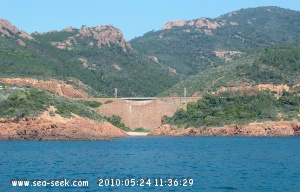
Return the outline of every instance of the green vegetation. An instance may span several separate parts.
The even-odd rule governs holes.
[[[175,113],[173,117],[167,117],[166,122],[172,124],[174,124],[180,127],[190,127],[213,126],[221,126],[229,124],[244,124],[259,120],[260,121],[269,120],[273,121],[282,119],[285,120],[299,119],[298,115],[300,108],[300,97],[285,91],[278,101],[269,91],[264,91],[254,95],[232,95],[226,92],[218,95],[207,93],[200,99],[196,102],[188,103],[187,110],[180,109]]]
[[[109,96],[105,94],[101,94],[96,97],[98,98],[109,98]]]
[[[92,110],[87,106],[85,102],[79,101],[75,101],[59,96],[48,91],[39,90],[35,88],[18,88],[16,89],[4,89],[0,90],[0,117],[5,118],[12,118],[10,117],[21,118],[27,116],[35,117],[39,115],[46,110],[51,106],[53,106],[58,110],[54,111],[49,111],[49,116],[54,116],[56,112],[64,117],[71,117],[72,113],[80,116],[92,119],[98,121],[102,121],[105,119]]]
[[[107,104],[113,102],[112,100],[107,100],[109,101],[105,101],[104,104]]]
[[[134,128],[133,132],[139,132],[148,133],[152,131],[150,130],[142,128],[144,127],[139,127],[135,129]]]
[[[115,126],[125,131],[130,131],[131,129],[125,126],[125,124],[120,121],[122,120],[120,116],[114,115],[110,116],[112,117],[105,117],[107,116],[103,117],[109,122]]]
[[[133,48],[146,55],[155,55],[160,63],[173,68],[185,78],[188,76],[197,74],[208,68],[215,68],[223,64],[224,60],[217,58],[214,51],[236,51],[245,52],[270,45],[281,43],[299,43],[300,37],[300,12],[274,7],[261,7],[257,8],[242,9],[231,14],[226,14],[214,19],[207,19],[212,23],[216,22],[220,25],[215,29],[204,27],[198,28],[195,26],[186,25],[165,30],[153,31],[149,32],[142,36],[134,39],[130,41]],[[213,34],[207,35],[202,31],[209,30]],[[192,20],[195,22],[198,20]]]
[[[260,55],[254,60],[252,64],[243,66],[241,65],[237,67],[237,72],[238,70],[240,76],[245,76],[250,79],[257,83],[286,84],[293,86],[300,81],[299,73],[300,75],[300,45],[290,44],[288,45],[278,45],[267,47],[262,50]]]
[[[96,46],[97,42],[91,37],[86,37],[82,38],[73,34],[79,29],[74,29],[74,31],[69,33],[64,31],[58,32],[52,32],[44,34],[33,34],[34,38],[37,39],[40,45],[47,44],[49,45],[52,42],[58,41],[62,42],[66,40],[71,36],[75,38],[77,43],[72,46],[73,50],[63,50],[64,54],[63,59],[72,60],[79,65],[71,67],[79,70],[82,75],[70,74],[63,74],[64,77],[73,77],[80,80],[84,83],[89,85],[100,94],[100,97],[109,97],[113,96],[114,88],[118,88],[118,94],[121,96],[153,96],[175,84],[177,80],[175,76],[169,72],[167,68],[138,53],[135,51],[128,48],[125,53],[122,48],[113,44],[109,46],[103,44],[100,49]],[[86,59],[88,66],[87,68],[83,67],[82,62],[77,61],[82,58]],[[52,46],[52,48],[46,50],[52,52],[53,50],[58,48]],[[95,46],[88,46],[89,42],[94,42]]]
[[[195,92],[205,93],[206,92],[214,92],[223,87],[236,87],[240,85],[249,86],[254,86],[260,84],[287,84],[292,87],[299,83],[300,79],[299,75],[300,73],[300,45],[294,44],[285,44],[279,45],[268,46],[264,48],[252,50],[233,60],[222,65],[218,68],[211,68],[204,70],[197,75],[193,75],[164,92],[159,94],[159,96],[167,96],[176,93],[182,97],[184,87],[186,87],[189,94],[190,95]]]
[[[116,115],[112,115],[111,117],[105,117],[107,116],[103,117],[109,122],[115,126],[125,131],[141,132],[150,132],[150,130],[145,129],[141,127],[137,128],[133,130],[132,130],[128,127],[126,127],[124,123],[120,122],[122,121],[122,118],[121,117]]]
[[[59,31],[40,34],[36,33],[31,35],[36,39],[34,41],[22,38],[12,33],[13,38],[0,36],[0,77],[31,77],[39,79],[61,79],[83,90],[96,97],[113,97],[114,88],[118,88],[118,95],[123,97],[142,96],[167,96],[174,94],[182,95],[185,86],[190,96],[195,92],[214,92],[223,86],[228,87],[235,87],[239,85],[254,85],[262,83],[281,84],[285,83],[292,86],[299,82],[300,18],[300,12],[274,7],[260,7],[258,8],[242,9],[233,13],[223,15],[214,19],[207,18],[204,23],[209,22],[215,24],[216,29],[206,26],[186,25],[165,30],[152,31],[130,41],[133,49],[127,47],[126,52],[120,47],[114,44],[97,46],[97,42],[92,36],[86,37],[77,36],[79,29],[75,29],[71,32]],[[229,56],[233,60],[229,62],[217,57],[215,51],[238,51],[244,53],[240,56]],[[51,42],[64,42],[69,39],[72,43],[72,50],[64,49],[59,49],[51,45]],[[69,79],[77,79],[92,88],[81,87]],[[20,38],[27,46],[20,46],[16,40]],[[158,62],[152,61],[148,56],[154,56],[158,58]],[[79,59],[86,60],[87,67],[83,64]],[[168,67],[175,68],[175,74]],[[206,35],[205,30],[212,32]],[[90,46],[91,42],[95,46]]]
[[[149,56],[153,56],[157,57],[159,62],[163,64],[176,70],[176,72],[185,76],[190,75],[196,74],[206,68],[210,68],[213,66],[219,66],[224,61],[215,56],[214,50],[211,46],[210,48],[211,42],[218,41],[215,36],[208,36],[197,30],[189,33],[183,31],[189,28],[173,28],[175,29],[154,32],[147,32],[144,36],[136,38],[130,41],[134,49],[138,50],[141,53]]]
[[[118,46],[113,44],[110,46],[104,45],[100,48],[96,47],[97,43],[92,47],[87,45],[91,42],[96,41],[91,37],[82,38],[75,36],[77,43],[73,45],[73,50],[63,49],[59,49],[51,45],[51,42],[64,41],[79,31],[75,28],[74,31],[69,33],[64,31],[41,34],[32,34],[36,41],[24,39],[12,34],[16,38],[2,37],[0,34],[0,77],[28,77],[40,79],[59,79],[67,82],[71,79],[77,79],[90,86],[93,90],[85,90],[85,87],[75,86],[88,92],[94,96],[98,95],[108,97],[113,96],[114,88],[118,88],[118,94],[121,96],[154,96],[172,86],[177,82],[177,77],[170,73],[166,67],[157,63],[133,50],[129,49],[125,52]],[[81,58],[86,59],[89,67],[84,67],[82,62],[78,60]],[[19,38],[25,42],[26,46],[20,46],[16,40]],[[121,70],[116,69],[116,64]]]
[[[50,109],[49,114],[52,118],[53,117],[55,116],[55,111],[51,110]]]
[[[94,101],[90,101],[80,100],[78,101],[76,101],[83,104],[89,107],[93,108],[97,108],[101,106],[103,104],[100,102]]]

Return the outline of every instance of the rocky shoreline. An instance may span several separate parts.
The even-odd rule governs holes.
[[[109,140],[113,138],[123,137],[127,137],[128,135],[126,132],[118,128],[107,122],[98,122],[84,118],[76,116],[71,118],[64,118],[60,116],[52,117],[43,115],[45,117],[39,117],[35,118],[27,117],[16,119],[15,118],[9,119],[0,119],[0,140]]]
[[[195,128],[179,129],[175,126],[166,124],[159,127],[151,131],[147,136],[271,136],[300,136],[300,122],[296,121],[279,121],[277,122],[253,123],[246,125],[229,125],[222,127],[200,128]]]
[[[175,126],[166,124],[154,129],[149,133],[144,133],[140,135],[136,133],[132,134],[131,132],[128,133],[116,127],[108,122],[98,122],[77,116],[76,115],[71,118],[64,118],[59,115],[55,115],[54,117],[49,116],[47,112],[38,117],[34,118],[30,117],[5,119],[0,118],[0,140],[109,140],[115,138],[133,136],[253,136],[259,136],[257,137],[266,136],[300,136],[300,122],[296,121],[283,121],[259,123],[251,123],[247,125],[227,125],[223,127],[193,128],[182,129]]]

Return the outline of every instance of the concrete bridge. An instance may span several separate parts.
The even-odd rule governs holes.
[[[173,97],[155,98],[149,97],[151,98],[91,98],[86,100],[92,100],[97,101],[103,103],[100,107],[95,110],[102,116],[108,116],[117,115],[121,117],[124,124],[129,128],[134,129],[140,127],[147,129],[153,129],[161,125],[161,117],[165,115],[168,116],[173,116],[176,111],[181,108],[185,109],[188,102],[196,101],[201,97]]]

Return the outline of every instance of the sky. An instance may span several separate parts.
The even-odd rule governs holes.
[[[14,25],[20,29],[29,33],[38,32],[45,32],[53,30],[61,30],[71,26],[79,29],[83,25],[90,27],[111,24],[122,31],[126,40],[130,40],[136,37],[141,36],[147,32],[154,30],[160,30],[166,22],[178,20],[190,20],[204,17],[215,18],[221,15],[243,8],[266,6],[275,6],[300,11],[300,0],[0,0],[1,9],[0,14],[0,18],[8,20]]]

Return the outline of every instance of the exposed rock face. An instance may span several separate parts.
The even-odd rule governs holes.
[[[119,71],[123,69],[118,65],[116,64],[113,64],[113,67],[117,70]]]
[[[185,25],[187,23],[183,20],[177,20],[179,21],[175,21],[167,22],[162,29],[162,30],[169,29],[170,29],[175,26],[180,26],[180,27]]]
[[[55,46],[60,49],[66,49],[71,50],[73,49],[73,45],[76,44],[77,44],[77,42],[75,38],[73,37],[68,37],[68,39],[63,42],[51,42],[52,45]]]
[[[167,22],[162,29],[162,30],[171,29],[173,27],[181,27],[185,25],[192,26],[196,26],[194,27],[200,28],[207,27],[209,29],[215,29],[221,25],[216,22],[212,22],[210,21],[206,18],[200,18],[200,19],[193,21],[186,21],[182,20]]]
[[[207,27],[209,29],[215,29],[219,27],[220,25],[216,22],[212,22],[205,18],[202,18],[198,19],[195,23],[196,27],[199,28]]]
[[[207,35],[213,35],[213,30],[219,27],[224,24],[219,23],[210,19],[205,18],[201,18],[197,20],[185,21],[181,20],[169,22],[165,24],[162,30],[170,29],[173,27],[178,27],[187,26],[191,28],[191,29],[184,29],[183,31],[188,33],[192,31],[190,30],[192,29],[198,31],[199,31]]]
[[[148,58],[152,59],[154,62],[159,63],[158,59],[156,58],[158,57],[152,56],[148,56]]]
[[[73,27],[70,26],[65,29],[63,30],[67,32],[72,32],[73,31]]]
[[[117,137],[124,137],[128,136],[127,133],[120,129],[107,122],[100,123],[83,118],[77,117],[66,119],[56,114],[54,117],[50,117],[46,111],[42,116],[35,118],[31,118],[27,117],[20,119],[0,119],[0,139],[8,140],[100,140],[109,139]]]
[[[238,14],[238,13],[234,11],[234,12],[229,13],[228,16],[228,17],[232,17],[234,15]]]
[[[96,64],[90,64],[86,58],[80,58],[77,60],[81,61],[84,67],[89,69],[90,70],[96,70]]]
[[[231,51],[221,50],[219,51],[214,51],[216,56],[222,59],[225,59],[226,63],[227,62],[232,60],[232,58],[230,57],[238,55],[239,56],[243,53],[239,51]]]
[[[242,93],[246,92],[249,94],[256,94],[260,91],[264,90],[268,90],[273,91],[278,93],[278,98],[282,94],[284,90],[286,91],[290,91],[290,87],[288,85],[282,84],[284,85],[265,84],[258,84],[260,85],[252,86],[246,86],[228,87],[221,87],[217,92],[217,93],[224,92],[228,92],[228,91],[234,94],[238,91],[239,91]]]
[[[89,66],[88,63],[87,59],[83,58],[79,58],[78,60],[82,62],[84,67],[87,68]]]
[[[211,30],[205,29],[202,31],[207,35],[212,35],[213,34]]]
[[[259,123],[252,123],[248,125],[231,125],[222,127],[202,128],[177,129],[177,127],[166,124],[159,127],[151,131],[152,132],[147,135],[152,136],[300,136],[300,122],[294,121],[296,122],[280,121],[279,122]]]
[[[176,70],[170,67],[168,67],[169,72],[176,74],[178,72]]]
[[[63,49],[67,49],[72,50],[75,44],[77,44],[76,38],[78,38],[91,37],[93,41],[92,41],[87,45],[91,46],[94,46],[96,42],[96,44],[100,49],[102,45],[112,46],[111,45],[111,44],[115,44],[121,47],[122,47],[123,51],[126,51],[127,49],[131,49],[131,47],[130,43],[125,40],[123,36],[123,33],[112,25],[105,25],[107,26],[88,27],[84,26],[73,36],[67,37],[69,38],[62,42],[52,42],[52,45],[57,47],[58,48]],[[74,32],[76,29],[71,28],[73,27],[69,27],[65,29],[62,31],[70,32]]]
[[[19,45],[24,46],[26,46],[26,44],[24,43],[25,42],[19,39],[17,40],[19,44]]]
[[[175,126],[169,125],[165,124],[167,125],[163,125],[151,131],[148,135],[149,136],[193,136],[197,134],[197,133],[194,128],[182,129],[177,129],[177,127]]]
[[[87,98],[88,94],[81,90],[77,89],[71,85],[57,80],[40,80],[28,78],[0,78],[0,82],[1,82],[5,84],[14,84],[20,86],[31,86],[36,87],[40,89],[53,91],[54,92],[59,95],[71,98]],[[81,86],[89,88],[90,87],[77,80],[76,83]]]
[[[35,39],[27,33],[18,29],[18,28],[14,26],[8,21],[4,19],[0,19],[0,32],[1,36],[13,37],[11,33],[13,33],[14,36],[18,36],[24,38],[26,38],[32,40]]]
[[[207,18],[198,18],[200,19],[187,21],[181,20],[174,21],[168,22],[166,23],[161,30],[164,30],[171,29],[174,27],[186,27],[182,30],[185,32],[191,32],[191,30],[194,30],[199,31],[207,35],[213,35],[213,30],[227,25],[236,26],[238,25],[238,22],[232,21],[226,21],[226,19],[220,20],[211,19]],[[238,14],[235,12],[233,12],[229,14],[228,17],[230,17],[234,14]],[[188,29],[185,28],[188,27]]]
[[[231,25],[236,26],[239,24],[236,22],[230,22]]]

